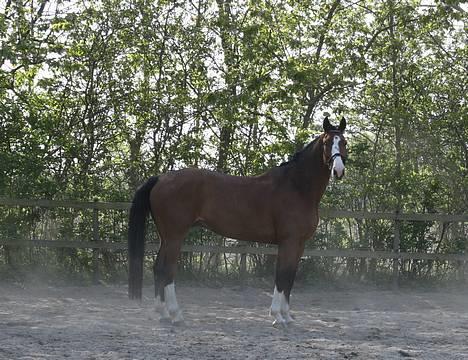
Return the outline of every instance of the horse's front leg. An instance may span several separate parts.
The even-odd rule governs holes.
[[[290,242],[279,246],[276,267],[275,285],[272,302],[270,310],[270,314],[274,317],[273,326],[285,326],[289,323],[293,322],[294,320],[290,314],[290,308],[289,303],[291,290],[293,285],[297,270],[299,260],[302,255],[304,247],[304,243],[302,242],[298,243]]]

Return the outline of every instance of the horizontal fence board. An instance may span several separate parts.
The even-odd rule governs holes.
[[[303,257],[344,257],[361,258],[384,259],[403,259],[451,261],[468,261],[468,254],[447,254],[425,253],[410,253],[402,252],[396,253],[389,251],[356,250],[348,249],[305,249]],[[45,240],[31,240],[11,241],[0,240],[0,246],[38,247],[61,248],[80,248],[118,250],[127,250],[127,244],[122,242],[88,241]],[[188,244],[182,246],[182,252],[188,252],[245,254],[268,255],[276,255],[277,251],[277,246],[272,246],[268,247],[238,246],[200,245],[192,245]],[[159,247],[159,243],[149,243],[145,245],[147,251],[157,251]]]
[[[429,260],[452,261],[468,261],[468,255],[462,254],[448,254],[426,253],[414,253],[400,252],[396,253],[389,251],[354,250],[352,249],[306,249],[304,252],[304,256],[319,257],[344,257],[361,258],[382,259],[380,260],[389,259],[398,259],[407,260],[411,259],[418,260]]]
[[[419,221],[463,222],[468,222],[468,214],[425,214],[403,213],[379,212],[357,211],[342,210],[326,208],[320,208],[320,213],[321,217],[330,218],[353,218],[357,219],[384,220]],[[33,207],[56,208],[90,209],[107,210],[129,210],[131,203],[127,202],[90,202],[62,200],[52,200],[40,199],[36,200],[24,199],[20,199],[0,198],[0,205],[14,207]]]
[[[468,222],[468,214],[442,214],[428,213],[424,214],[408,213],[373,212],[361,211],[340,210],[325,208],[320,208],[320,216],[330,218],[350,218],[359,219],[382,220],[420,221],[430,221],[453,222]]]
[[[129,210],[131,203],[125,202],[97,202],[99,201],[91,202],[80,201],[58,200],[52,200],[40,199],[36,200],[24,199],[18,199],[0,198],[0,205],[6,206],[23,207],[33,207],[56,208],[88,209],[113,210]]]

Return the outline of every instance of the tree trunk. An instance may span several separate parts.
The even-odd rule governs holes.
[[[234,23],[231,8],[231,0],[216,0],[218,7],[218,21],[220,34],[224,57],[225,77],[225,81],[227,88],[227,97],[222,105],[223,110],[222,114],[220,134],[218,150],[218,157],[216,167],[217,170],[224,173],[228,172],[228,156],[235,128],[236,108],[233,104],[236,100],[237,94],[237,88],[238,77],[235,73],[236,64],[238,60],[237,47],[234,41]]]
[[[399,109],[400,105],[398,83],[398,55],[399,50],[395,32],[396,25],[395,22],[395,5],[393,1],[389,1],[390,9],[390,16],[389,20],[390,24],[391,58],[392,68],[391,66],[392,80],[392,105],[393,109],[392,114],[392,120],[394,129],[395,151],[395,159],[394,188],[394,192],[396,199],[396,206],[395,210],[396,214],[400,214],[402,201],[401,188],[401,122]],[[399,220],[395,220],[394,225],[394,232],[393,251],[398,254],[400,247],[400,230],[401,228]],[[394,288],[398,287],[399,260],[394,258],[393,265],[393,278]]]

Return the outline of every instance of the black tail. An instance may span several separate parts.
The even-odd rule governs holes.
[[[143,269],[143,265],[145,238],[145,233],[146,219],[150,209],[150,202],[149,195],[151,190],[158,181],[158,177],[155,176],[150,178],[142,185],[138,188],[134,196],[130,210],[129,216],[128,237],[128,250],[129,272],[129,289],[128,291],[130,299],[141,299],[142,295]]]

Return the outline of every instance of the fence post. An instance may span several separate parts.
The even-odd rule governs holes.
[[[99,269],[99,249],[97,248],[93,248],[93,281],[96,285],[98,283],[100,278]],[[99,240],[99,226],[98,209],[95,207],[93,210],[93,241],[98,242]],[[97,204],[98,200],[96,198],[93,203]]]
[[[457,263],[457,281],[462,285],[466,284],[465,283],[465,261],[461,260],[458,260]]]
[[[460,260],[458,261],[457,262],[457,278],[458,282],[462,285],[465,285],[466,281],[465,276],[466,265],[466,261],[464,260]],[[463,234],[466,234],[465,230],[465,226],[463,222],[460,222],[460,227],[456,226],[455,228],[457,238],[463,239]],[[465,237],[464,241],[460,240],[464,242],[461,245],[463,250],[462,254],[466,254],[466,250],[468,249],[468,237]]]
[[[247,254],[245,253],[241,253],[240,264],[240,276],[241,280],[244,280],[246,277],[247,268],[246,265],[246,258]]]
[[[394,222],[394,230],[393,249],[393,253],[396,255],[400,252],[400,221],[398,218],[399,210],[398,212],[397,210],[396,215]],[[396,256],[393,259],[393,289],[396,290],[399,288],[399,258]]]

